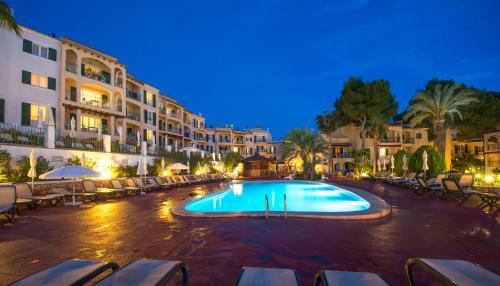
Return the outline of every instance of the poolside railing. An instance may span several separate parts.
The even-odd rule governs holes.
[[[26,126],[8,123],[0,123],[0,142],[6,144],[26,145],[35,146],[44,146],[45,138],[45,127]]]

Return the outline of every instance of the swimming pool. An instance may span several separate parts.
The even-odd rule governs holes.
[[[286,208],[287,212],[314,213],[335,213],[358,212],[365,211],[370,208],[370,203],[366,200],[353,192],[331,185],[317,182],[303,181],[252,181],[248,182],[229,183],[227,190],[195,200],[186,204],[184,207],[186,211],[204,213],[234,213],[257,212],[261,213],[265,211],[265,197],[267,195],[270,212],[284,212],[284,198],[286,194]]]

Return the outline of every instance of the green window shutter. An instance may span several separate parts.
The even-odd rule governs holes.
[[[153,137],[157,138],[156,137],[156,131],[153,131]],[[157,140],[154,141],[157,142]]]
[[[70,100],[76,102],[77,100],[77,88],[73,86],[71,87],[70,88]]]
[[[22,83],[27,84],[31,84],[31,72],[25,71],[23,69],[22,74]]]
[[[102,74],[105,79],[105,82],[109,84],[110,82],[111,77],[110,73],[103,71],[102,70]]]
[[[57,50],[53,49],[54,48],[49,48],[48,55],[48,57],[50,60],[57,61]]]
[[[56,109],[55,107],[51,107],[52,114],[54,119],[54,125],[56,125],[57,121],[56,113]]]
[[[102,102],[106,102],[107,104],[108,100],[108,96],[104,94],[102,94]]]
[[[153,125],[157,126],[156,125],[156,113],[153,113]]]
[[[85,73],[85,64],[82,63],[81,66],[81,75],[84,75]]]
[[[51,77],[48,77],[48,89],[56,90],[56,79]]]
[[[144,121],[146,124],[147,120],[147,115],[148,111],[146,110],[144,110]]]
[[[143,129],[143,136],[142,141],[146,141],[147,139],[147,129]]]
[[[147,91],[143,91],[143,102],[146,103],[147,103]]]
[[[153,95],[153,107],[156,107],[156,95]]]
[[[24,39],[23,40],[23,51],[31,54],[32,52],[32,41]]]
[[[31,117],[31,105],[28,103],[22,102],[21,109],[21,124],[24,126],[30,126],[31,124],[30,115]]]
[[[101,132],[107,132],[108,127],[108,123],[107,119],[101,119],[101,125],[102,129]]]
[[[0,101],[0,122],[2,123],[6,122],[4,121],[5,119],[5,99],[1,98]]]

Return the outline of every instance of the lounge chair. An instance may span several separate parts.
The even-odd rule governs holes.
[[[173,177],[164,177],[164,180],[167,182],[165,183],[169,183],[172,187],[176,187],[182,185],[173,180]]]
[[[413,266],[416,266],[429,273],[432,275],[444,285],[454,286],[461,285],[500,285],[500,276],[468,261],[460,260],[430,259],[422,258],[411,258],[406,262],[405,269],[410,286],[416,286],[413,276]]]
[[[14,217],[16,204],[16,195],[15,188],[12,186],[0,186],[0,214],[1,214],[5,215],[8,220],[12,223]]]
[[[322,182],[326,182],[330,180],[329,179],[327,175],[326,177],[323,173],[321,176],[321,180]]]
[[[425,180],[421,177],[417,177],[416,179],[418,183],[418,186],[414,188],[415,193],[419,195],[428,193],[429,194],[433,195],[437,193],[442,193],[444,192],[444,188],[441,186],[435,186],[437,185],[432,186],[428,184],[426,180]]]
[[[189,282],[188,269],[184,263],[177,261],[158,260],[146,259],[140,259],[125,266],[119,270],[114,272],[108,276],[94,284],[95,286],[128,285],[157,286],[166,285],[179,270],[182,274],[183,278],[182,286],[187,286]]]
[[[416,174],[415,172],[411,172],[411,173],[404,174],[401,178],[394,178],[390,180],[389,181],[390,184],[396,185],[400,185],[406,182],[411,181],[415,179]]]
[[[168,189],[174,186],[166,180],[161,177],[157,176],[154,180],[155,180],[157,184],[158,184],[164,188],[166,188]]]
[[[147,182],[148,182],[150,186],[152,186],[153,189],[158,190],[163,188],[164,187],[155,180],[157,179],[149,178],[148,177]]]
[[[460,181],[459,179],[458,183],[460,186],[460,187],[468,189],[473,189],[474,177],[474,175],[472,174],[464,174],[460,176]]]
[[[294,270],[288,269],[270,268],[248,267],[244,267],[240,273],[240,274],[235,285],[238,286],[279,285],[288,285],[286,286],[300,285],[300,279],[298,273]]]
[[[97,199],[105,198],[111,198],[115,197],[118,193],[115,190],[107,188],[98,188],[96,182],[92,180],[83,180],[82,183],[84,192],[89,193],[93,193],[97,195]]]
[[[414,188],[419,186],[419,184],[416,178],[419,178],[423,176],[423,173],[416,173],[413,179],[404,181],[401,185],[402,185],[408,188]]]
[[[447,179],[443,179],[443,184],[445,191],[443,195],[444,199],[452,197],[460,201],[464,201],[468,199],[473,195],[477,195],[482,201],[481,205],[485,204],[491,207],[496,207],[496,203],[500,200],[500,193],[490,193],[475,191],[459,185],[459,184],[456,180],[449,178],[445,178]]]
[[[12,286],[34,286],[79,285],[83,285],[108,270],[114,271],[120,267],[116,263],[112,262],[107,263],[81,260],[67,260],[63,262],[50,267],[16,281],[10,284]]]
[[[295,176],[295,174],[293,173],[291,174],[287,175],[289,176],[284,177],[284,180],[294,180]]]
[[[133,180],[135,183],[136,187],[137,187],[146,192],[150,192],[153,191],[154,188],[155,190],[154,186],[153,186],[149,184],[145,185],[142,179],[143,178],[138,177],[134,177]]]
[[[332,271],[333,270],[321,270],[316,274],[314,282],[314,286],[318,286],[322,285],[329,286],[349,286],[353,285],[360,286],[389,286],[389,284],[382,278],[376,274],[372,273],[362,272]]]
[[[11,185],[14,186],[16,191],[16,197],[20,201],[16,203],[20,205],[25,204],[30,207],[35,208],[44,203],[48,203],[53,206],[57,205],[63,198],[64,196],[60,194],[49,194],[44,196],[40,195],[34,195],[29,184],[25,183],[15,183]],[[25,201],[27,200],[31,200],[31,202]]]
[[[14,140],[11,134],[7,133],[0,133],[0,142],[9,143],[14,143]]]
[[[28,145],[32,143],[31,142],[26,136],[18,136],[17,139],[18,144]]]
[[[441,186],[442,188],[442,180],[447,177],[447,174],[443,173],[438,173],[436,177],[427,181],[427,183],[431,186]]]
[[[83,201],[94,201],[98,199],[98,194],[94,193],[80,192],[74,192],[75,198],[79,198]],[[63,195],[65,200],[67,200],[65,199],[71,200],[73,196],[72,192],[67,190],[64,188],[52,188],[50,191],[57,194]]]
[[[140,193],[140,189],[136,187],[132,187],[128,186],[123,187],[119,179],[112,179],[111,182],[112,188],[115,189],[124,189],[127,193],[127,195],[135,194],[139,194]]]

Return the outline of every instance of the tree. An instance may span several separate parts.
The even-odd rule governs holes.
[[[484,161],[480,159],[477,159],[473,154],[467,153],[466,153],[458,155],[452,162],[453,169],[454,169],[462,173],[464,173],[467,171],[471,173],[476,173],[478,169],[482,169],[484,166]]]
[[[409,159],[409,171],[414,172],[423,172],[423,152],[426,151],[428,156],[428,160],[427,162],[429,168],[426,173],[428,177],[429,176],[435,175],[446,170],[445,162],[443,157],[440,153],[436,151],[436,149],[431,146],[427,145],[423,145],[417,149]]]
[[[333,137],[332,135],[334,131],[338,128],[338,121],[336,117],[336,113],[332,112],[324,111],[323,114],[317,116],[316,119],[316,123],[319,130],[320,131],[326,134],[326,135],[329,140],[329,147],[331,148],[329,153],[328,160],[330,167],[330,172],[333,173],[333,159],[332,154],[334,153],[332,141]]]
[[[12,10],[4,1],[0,1],[0,27],[6,29],[6,30],[15,32],[18,37],[21,37],[21,34],[22,30],[14,18],[13,13],[12,15]]]
[[[459,108],[478,100],[471,96],[472,92],[458,85],[442,84],[436,84],[433,89],[421,91],[412,99],[407,112],[404,116],[405,120],[411,119],[410,123],[413,128],[428,118],[432,121],[436,136],[435,144],[439,152],[444,156],[445,152],[445,125],[447,117],[452,122],[457,115],[461,120],[462,116]]]
[[[401,176],[403,175],[405,171],[403,169],[403,158],[406,154],[407,161],[407,165],[412,155],[411,153],[403,149],[398,151],[394,154],[394,169],[393,171],[396,176]]]
[[[27,175],[30,168],[30,162],[29,157],[23,156],[17,163],[17,168],[11,174],[9,180],[16,182],[22,182],[31,181],[31,178]],[[49,161],[42,156],[37,157],[36,170],[37,177],[44,173],[46,173],[54,168],[49,164]]]
[[[494,128],[500,121],[500,92],[495,92],[484,90],[479,90],[474,88],[470,88],[477,100],[477,102],[473,102],[467,105],[462,107],[461,112],[464,119],[457,122],[456,126],[458,130],[458,138],[463,139],[482,138],[484,133]]]
[[[241,155],[237,152],[228,152],[222,157],[222,161],[224,165],[224,166],[228,172],[233,172],[233,170],[237,167],[239,163],[241,163],[243,159]]]
[[[374,159],[372,163],[372,167],[374,175],[376,173],[377,163],[376,163],[379,158],[379,154],[380,138],[386,133],[389,124],[386,117],[382,114],[380,113],[376,113],[378,114],[372,114],[369,121],[371,134],[373,138],[374,144],[375,142],[374,151]]]
[[[382,114],[388,120],[394,116],[398,108],[398,105],[390,89],[390,85],[388,81],[381,79],[368,82],[364,82],[361,78],[351,77],[344,85],[341,95],[334,103],[334,107],[337,114],[336,118],[340,126],[344,126],[352,123],[360,126],[360,133],[362,144],[364,150],[366,134],[369,126],[369,118],[375,114]]]
[[[320,154],[323,154],[326,150],[326,143],[320,134],[314,133],[312,129],[294,129],[289,131],[280,150],[286,161],[299,157],[303,162],[305,175],[308,175],[310,179],[314,179],[315,175],[315,166]]]

